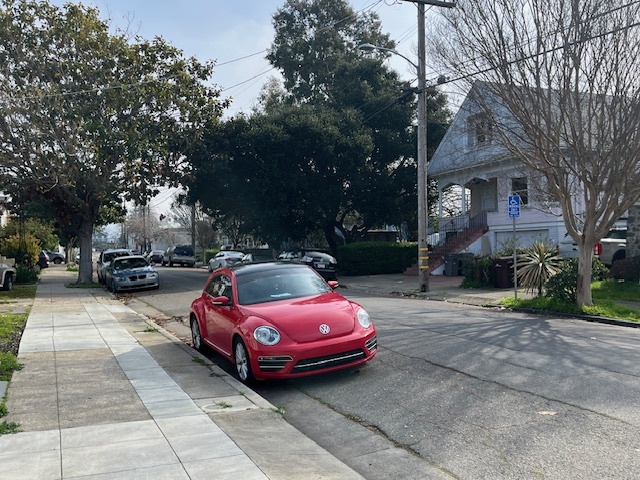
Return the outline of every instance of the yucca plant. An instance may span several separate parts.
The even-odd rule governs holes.
[[[541,241],[535,241],[532,246],[527,248],[524,252],[518,255],[517,262],[517,271],[518,283],[528,291],[537,291],[538,296],[542,296],[544,286],[547,280],[559,272],[562,264],[563,259],[558,255],[556,249],[549,246],[545,243]]]

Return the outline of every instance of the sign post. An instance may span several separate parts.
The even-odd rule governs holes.
[[[508,198],[508,210],[509,216],[513,221],[513,264],[514,286],[514,296],[517,301],[517,290],[518,286],[517,281],[517,259],[516,236],[516,218],[519,218],[520,214],[520,209],[521,203],[519,195],[510,195]]]

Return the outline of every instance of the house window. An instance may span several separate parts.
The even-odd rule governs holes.
[[[493,127],[488,115],[482,114],[471,116],[468,120],[468,140],[470,146],[474,146],[487,145],[491,143],[493,132]]]
[[[512,186],[511,190],[513,195],[518,195],[520,198],[520,205],[528,205],[528,185],[526,177],[517,177],[512,179]]]

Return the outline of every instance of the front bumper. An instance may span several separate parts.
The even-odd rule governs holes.
[[[354,334],[347,338],[339,338],[316,344],[311,347],[304,344],[293,345],[286,350],[262,349],[250,353],[252,370],[256,379],[283,378],[292,378],[330,372],[361,365],[372,359],[377,351],[377,338],[375,330],[368,335]]]

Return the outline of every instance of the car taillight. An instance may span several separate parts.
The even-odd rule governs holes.
[[[597,256],[601,255],[602,251],[602,243],[596,243],[594,246],[593,253],[596,257]]]

